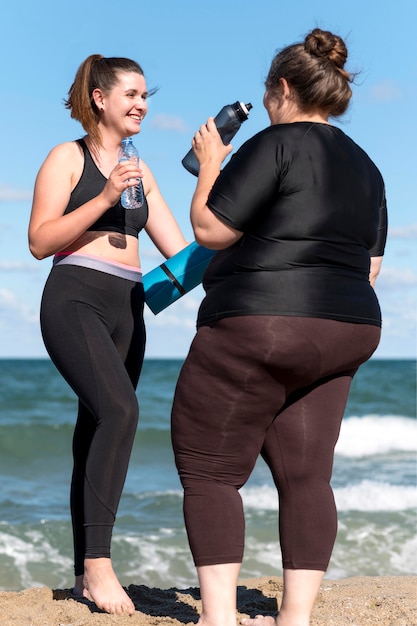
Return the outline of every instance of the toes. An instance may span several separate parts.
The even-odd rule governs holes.
[[[107,603],[99,604],[96,602],[97,607],[106,613],[117,615],[121,615],[125,614],[132,615],[135,613],[135,605],[128,603],[113,603],[115,604]]]
[[[276,620],[271,616],[267,616],[259,614],[252,618],[244,618],[240,620],[240,624],[244,625],[245,626],[260,626],[261,622],[265,622],[267,625],[270,621],[271,625],[271,626],[276,623]]]

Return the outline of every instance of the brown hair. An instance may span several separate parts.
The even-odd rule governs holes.
[[[100,89],[103,93],[108,94],[118,81],[118,72],[133,72],[143,75],[143,70],[137,62],[126,58],[118,57],[112,57],[106,58],[98,54],[89,56],[79,67],[73,83],[68,91],[68,97],[64,102],[65,106],[71,111],[71,117],[80,122],[86,132],[91,138],[93,145],[101,147],[101,137],[98,125],[100,118],[99,112],[92,95],[95,89]]]
[[[284,77],[295,93],[299,107],[304,111],[319,110],[333,117],[341,116],[348,107],[352,92],[349,84],[353,81],[353,75],[349,74],[344,68],[348,55],[347,47],[340,37],[329,32],[316,28],[306,36],[304,42],[288,46],[277,53],[272,62],[265,84],[266,89],[272,94],[278,94],[280,89],[279,79]]]

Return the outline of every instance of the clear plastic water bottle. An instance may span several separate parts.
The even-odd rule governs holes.
[[[141,179],[137,179],[138,181],[137,185],[129,187],[122,192],[121,201],[122,206],[126,209],[131,209],[140,208],[143,203],[143,187]],[[131,137],[122,138],[122,144],[119,150],[119,162],[127,160],[133,160],[139,167],[139,153],[134,145]]]
[[[247,120],[249,112],[252,108],[251,102],[246,104],[238,101],[233,104],[224,106],[216,116],[214,120],[217,128],[224,144],[225,145],[229,144],[239,129],[243,121]],[[192,147],[182,161],[183,166],[190,172],[198,177],[199,169],[199,164]]]

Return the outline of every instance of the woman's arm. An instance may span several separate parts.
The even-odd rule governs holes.
[[[117,165],[112,172],[102,192],[96,197],[70,213],[63,215],[72,191],[81,175],[83,164],[83,157],[78,146],[75,142],[69,142],[55,147],[48,155],[39,172],[36,180],[31,214],[29,226],[29,247],[32,254],[38,259],[42,259],[67,248],[83,234],[105,211],[117,202],[122,192],[126,187],[126,179],[134,177],[131,184],[134,184],[134,178],[142,175],[139,169],[131,161],[126,161]]]
[[[215,250],[227,248],[241,238],[243,233],[223,223],[210,209],[207,205],[208,196],[220,172],[221,164],[232,149],[231,145],[224,146],[213,119],[209,118],[207,124],[201,126],[193,138],[192,145],[200,165],[199,174],[196,189],[193,196],[191,206],[191,220],[196,241],[200,244]]]
[[[381,267],[387,238],[388,224],[387,204],[386,199],[385,189],[384,187],[379,213],[379,221],[376,241],[370,252],[370,266],[369,281],[372,287],[375,287],[376,278],[378,277]]]
[[[375,288],[375,283],[378,276],[380,272],[381,266],[382,266],[383,256],[379,256],[377,257],[371,257],[370,270],[369,277],[369,281],[372,287]]]
[[[141,159],[141,166],[144,176],[144,182],[145,192],[149,210],[149,214],[145,230],[157,248],[165,258],[169,258],[185,247],[188,243],[185,239],[172,213],[162,195],[151,171],[144,161]]]

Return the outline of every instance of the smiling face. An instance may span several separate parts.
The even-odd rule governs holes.
[[[100,124],[107,128],[117,132],[122,137],[130,136],[140,132],[141,123],[146,114],[148,109],[147,100],[148,93],[144,76],[135,72],[118,72],[118,81],[109,93],[103,94],[100,90],[96,90],[94,98],[101,115]]]

